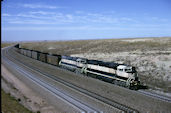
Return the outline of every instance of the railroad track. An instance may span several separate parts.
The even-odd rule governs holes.
[[[171,98],[164,96],[154,93],[143,90],[138,90],[138,92],[144,95],[154,98],[156,98],[163,101],[171,103]]]
[[[66,81],[59,78],[53,75],[48,74],[39,70],[40,69],[34,68],[32,67],[27,64],[25,64],[22,62],[18,60],[13,58],[14,57],[10,54],[9,50],[5,51],[8,52],[5,54],[9,54],[6,57],[14,61],[27,68],[35,72],[40,74],[45,77],[47,77],[53,80],[73,89],[82,93],[91,97],[104,103],[118,109],[128,113],[138,113],[138,111],[134,109],[127,106],[121,104],[115,101],[109,99],[105,97],[103,97],[95,93],[82,88],[71,83],[66,82]]]
[[[72,106],[80,112],[82,113],[89,112],[95,113],[100,112],[96,109],[92,108],[92,107],[87,105],[72,97],[58,90],[58,89],[44,81],[37,78],[30,72],[25,70],[21,67],[20,67],[10,60],[6,58],[2,57],[4,58],[6,62],[5,63],[11,66],[13,66],[14,69],[19,73],[23,75],[34,83],[43,88],[51,93],[55,96],[59,98],[65,102]]]
[[[17,71],[18,72],[23,75],[27,78],[29,79],[36,84],[41,87],[50,92],[55,96],[61,99],[62,100],[63,100],[67,103],[68,103],[75,108],[80,112],[84,113],[88,111],[88,112],[92,112],[95,113],[99,111],[95,109],[80,102],[80,101],[75,99],[68,95],[60,91],[53,86],[47,83],[46,82],[41,80],[37,78],[31,73],[27,71],[24,71],[23,69],[12,62],[11,61],[7,61],[7,64],[14,66],[14,67]]]

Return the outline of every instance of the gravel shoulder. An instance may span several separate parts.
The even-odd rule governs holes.
[[[26,80],[19,78],[18,78],[15,76],[16,74],[12,72],[11,74],[11,70],[7,69],[2,63],[1,65],[2,74],[1,81],[2,88],[6,93],[10,93],[14,98],[22,100],[19,102],[31,111],[36,112],[41,111],[43,113],[50,112],[54,112],[54,108],[53,106],[48,104],[48,103],[41,95],[31,88],[31,85],[25,84],[27,83]]]

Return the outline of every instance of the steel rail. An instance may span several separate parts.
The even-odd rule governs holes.
[[[171,103],[171,98],[161,95],[154,93],[143,90],[138,90],[139,93],[153,98],[156,98],[163,101]]]

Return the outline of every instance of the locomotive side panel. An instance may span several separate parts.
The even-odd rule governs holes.
[[[77,67],[76,62],[76,58],[68,56],[62,56],[61,61],[59,65],[62,67],[67,69],[71,71],[75,71]]]

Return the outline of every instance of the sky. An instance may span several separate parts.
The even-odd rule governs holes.
[[[156,37],[171,36],[171,0],[4,0],[1,3],[1,33],[2,41],[29,41],[52,40],[71,40],[94,39],[100,39],[123,38],[148,37]]]

